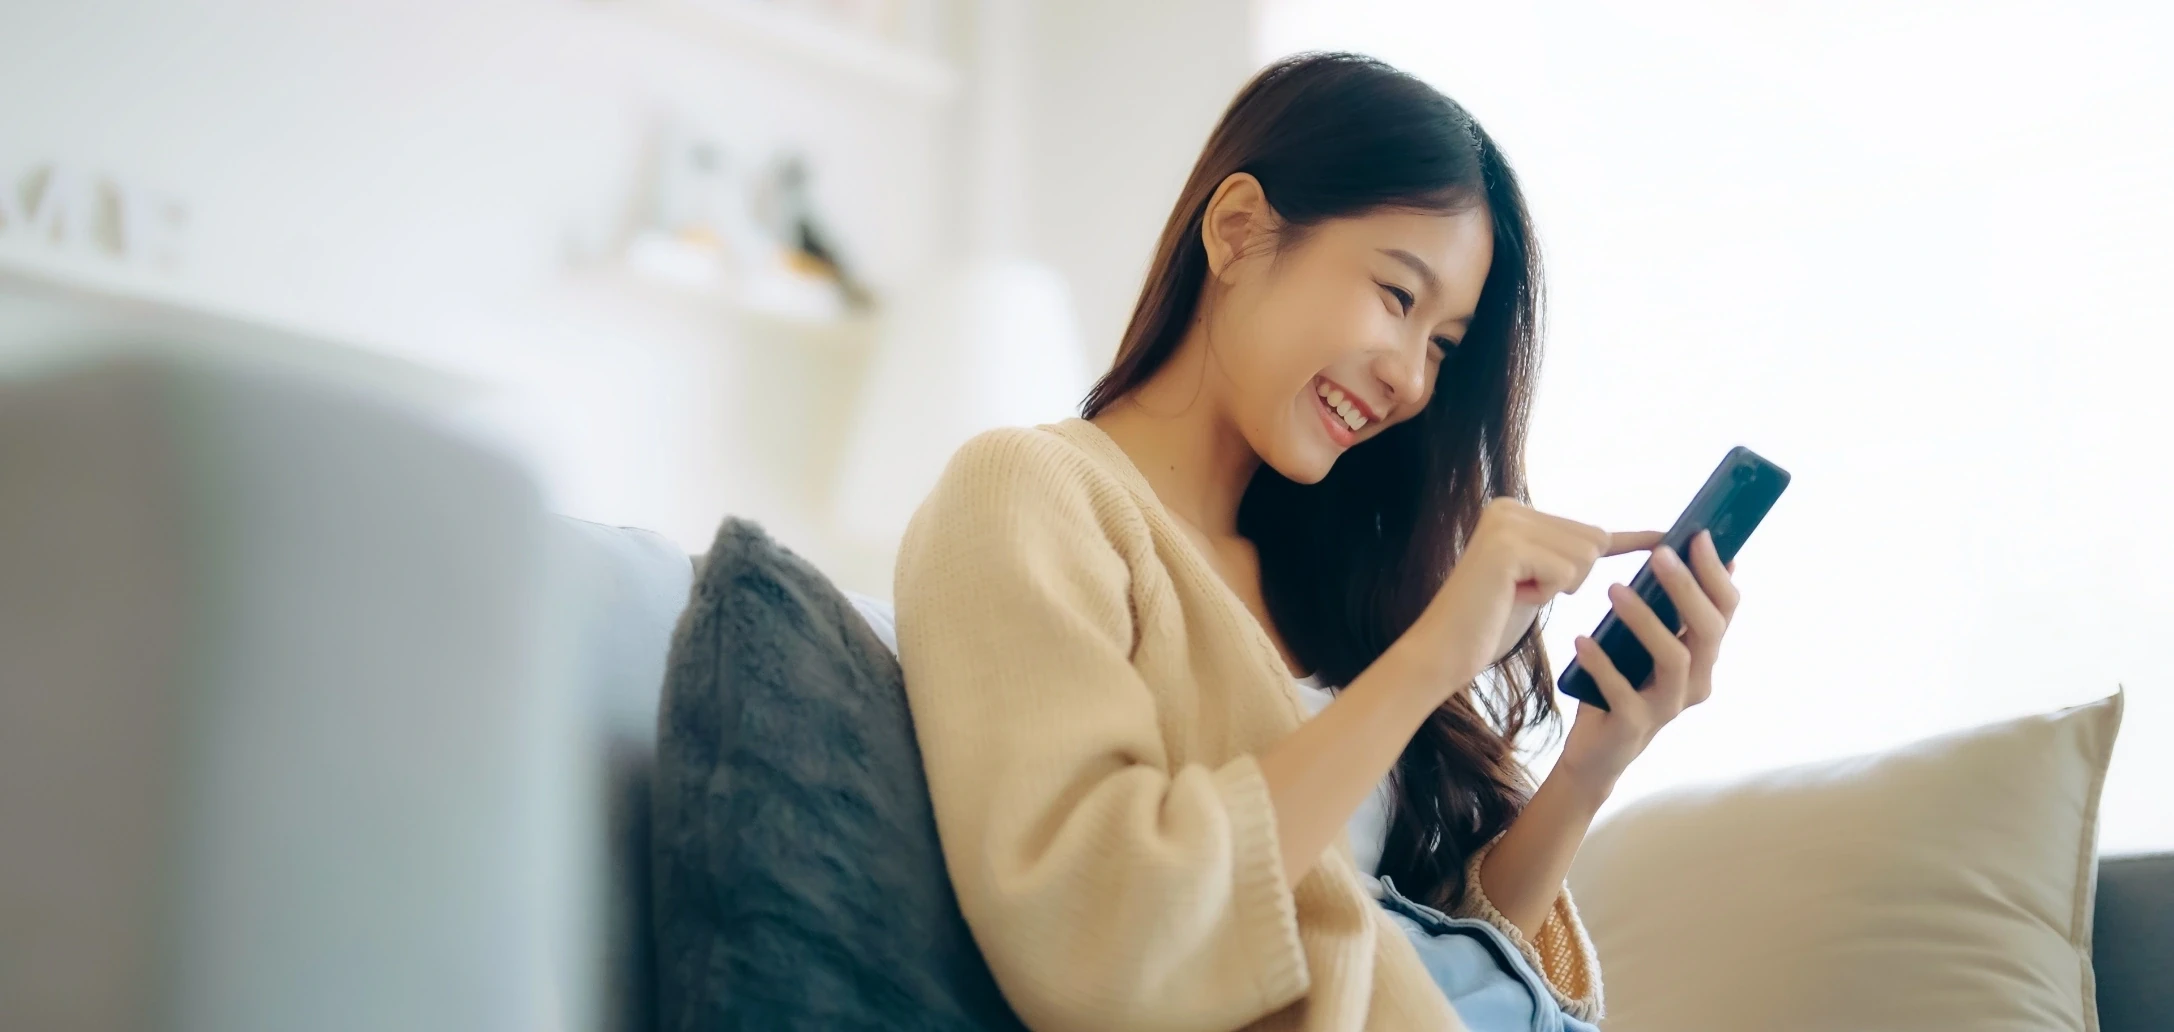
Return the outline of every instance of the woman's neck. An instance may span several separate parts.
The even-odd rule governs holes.
[[[1218,404],[1220,378],[1202,337],[1190,335],[1156,374],[1130,394],[1112,403],[1090,420],[1111,437],[1141,471],[1166,509],[1213,538],[1235,537],[1239,503],[1261,460]]]

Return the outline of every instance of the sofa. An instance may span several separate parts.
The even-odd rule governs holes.
[[[552,515],[519,465],[416,412],[341,386],[222,366],[144,358],[0,383],[0,1028],[296,1029],[649,1029],[653,1002],[648,934],[648,776],[665,655],[697,561],[655,534]],[[2174,1011],[2174,855],[2108,857],[2100,861],[2093,944],[2101,1027],[2112,1032],[2165,1027]],[[882,600],[854,597],[855,606],[886,631]]]

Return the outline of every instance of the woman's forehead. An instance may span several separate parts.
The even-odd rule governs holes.
[[[1492,256],[1492,225],[1484,209],[1467,209],[1451,213],[1385,211],[1336,221],[1324,235],[1333,238],[1336,248],[1354,258],[1406,266],[1423,265],[1450,295],[1475,291],[1486,276]]]
[[[1467,208],[1443,213],[1390,209],[1336,221],[1346,236],[1357,242],[1381,241],[1378,246],[1398,248],[1422,255],[1447,259],[1451,252],[1467,250],[1476,242],[1491,243],[1491,223],[1484,208]]]

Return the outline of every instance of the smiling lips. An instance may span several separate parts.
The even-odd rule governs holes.
[[[1354,434],[1373,420],[1369,412],[1354,396],[1348,395],[1338,386],[1326,380],[1316,382],[1316,392],[1328,409]]]

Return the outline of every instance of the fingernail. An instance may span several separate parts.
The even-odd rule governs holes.
[[[1656,556],[1665,564],[1675,565],[1680,560],[1672,548],[1666,545],[1661,545],[1656,550]]]

